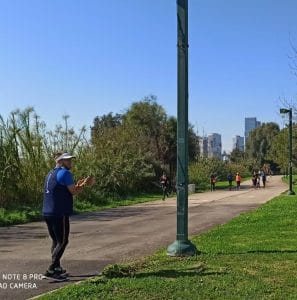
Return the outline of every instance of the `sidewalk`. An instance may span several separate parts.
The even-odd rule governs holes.
[[[175,240],[176,226],[176,202],[173,198],[168,200],[151,202],[94,213],[89,213],[72,217],[71,226],[70,243],[65,253],[62,263],[72,275],[69,282],[75,282],[97,274],[101,271],[104,266],[110,263],[120,262],[150,254],[161,247],[165,247]],[[41,222],[36,222],[16,226],[0,228],[0,254],[0,299],[25,299],[60,287],[68,283],[54,283],[36,278],[24,279],[24,275],[37,274],[43,273],[49,262],[49,256],[50,241],[48,237],[45,224]],[[189,231],[190,235],[198,234],[216,225],[225,223],[242,212],[254,209],[287,189],[286,185],[281,181],[281,177],[276,176],[269,179],[266,189],[255,190],[246,185],[239,191],[228,191],[222,190],[190,195],[189,200]],[[20,274],[21,279],[13,278],[9,281],[3,279],[3,274]],[[1,288],[2,283],[8,283],[7,289]],[[8,286],[12,282],[17,285]]]

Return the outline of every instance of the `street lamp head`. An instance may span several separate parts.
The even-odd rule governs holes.
[[[290,110],[285,108],[281,108],[280,111],[281,114],[289,113],[290,111]]]

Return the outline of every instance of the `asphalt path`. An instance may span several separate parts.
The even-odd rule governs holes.
[[[0,299],[26,299],[60,287],[66,284],[73,283],[97,275],[107,264],[124,262],[150,254],[161,247],[166,247],[175,240],[176,228],[176,198],[171,198],[164,201],[157,201],[113,209],[109,209],[101,212],[87,213],[71,217],[71,226],[70,241],[62,260],[62,265],[71,275],[68,282],[58,283],[48,280],[41,280],[39,274],[43,274],[49,264],[50,256],[50,240],[48,236],[45,222],[36,222],[13,226],[0,228]],[[220,190],[211,192],[193,194],[189,196],[189,234],[194,235],[204,232],[219,224],[223,224],[243,212],[252,210],[288,189],[282,181],[280,176],[268,177],[267,188],[255,189],[250,187],[250,182],[243,184],[241,190],[237,191]]]

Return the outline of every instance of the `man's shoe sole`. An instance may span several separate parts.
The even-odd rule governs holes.
[[[59,276],[55,277],[51,276],[47,276],[43,275],[42,279],[52,280],[58,282],[68,281],[70,279],[66,276]]]

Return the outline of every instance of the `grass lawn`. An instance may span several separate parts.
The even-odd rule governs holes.
[[[87,212],[104,210],[110,208],[115,208],[115,207],[132,205],[151,201],[160,200],[162,197],[161,193],[159,194],[145,194],[137,196],[132,196],[127,199],[124,199],[109,201],[101,205],[95,205],[88,202],[78,201],[74,198],[74,208],[76,213],[80,213]],[[36,221],[41,220],[41,207],[38,208],[29,206],[13,206],[9,208],[0,208],[0,226],[8,226],[16,224],[21,224],[26,223],[32,221]]]
[[[187,258],[177,258],[167,257],[164,248],[154,255],[127,265],[116,265],[107,267],[104,272],[105,275],[88,280],[76,285],[70,285],[57,291],[40,298],[42,299],[196,299],[297,299],[297,196],[282,195],[275,198],[255,211],[243,214],[224,225],[218,227],[192,239],[202,254]]]

